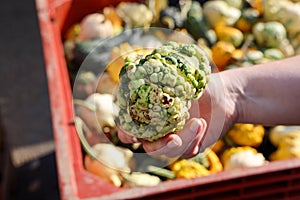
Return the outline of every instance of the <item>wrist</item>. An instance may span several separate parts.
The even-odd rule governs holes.
[[[204,113],[209,113],[209,117],[204,117],[205,120],[208,120],[209,124],[209,128],[208,132],[214,132],[221,133],[221,136],[225,134],[232,125],[237,121],[238,117],[237,98],[236,93],[234,88],[236,87],[232,81],[231,75],[229,75],[225,72],[220,72],[211,74],[210,79],[205,92],[204,95],[206,98],[199,100],[200,104],[205,104],[200,111],[209,107],[209,112]],[[209,96],[209,98],[206,97]]]
[[[224,92],[224,100],[226,117],[228,125],[230,126],[233,124],[242,120],[243,113],[244,91],[244,85],[243,81],[239,76],[236,70],[229,70],[227,71],[223,71],[219,73],[220,77],[222,81],[222,85]]]

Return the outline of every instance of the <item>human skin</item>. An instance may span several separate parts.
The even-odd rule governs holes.
[[[158,140],[151,142],[141,140],[137,140],[121,129],[118,133],[120,140],[125,143],[142,142],[143,147],[148,154],[156,156],[161,155],[165,155],[171,157],[191,157],[208,147],[218,140],[235,123],[246,123],[261,124],[266,126],[283,125],[300,125],[300,119],[300,56],[295,56],[281,60],[253,66],[240,68],[214,73],[211,75],[210,80],[201,98],[193,103],[190,110],[191,118],[186,124],[183,130],[179,131],[175,134],[170,134]]]

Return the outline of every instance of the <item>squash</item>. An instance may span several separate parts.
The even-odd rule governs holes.
[[[76,110],[76,114],[84,120],[89,129],[93,130],[97,133],[101,133],[103,128],[105,127],[109,127],[113,128],[116,127],[115,120],[115,115],[117,112],[117,107],[115,103],[114,102],[114,98],[112,94],[105,94],[93,93],[93,94],[89,96],[86,100],[81,100],[75,99],[73,103],[77,106]]]
[[[219,158],[215,152],[210,148],[208,148],[210,147],[206,148],[204,152],[200,153],[197,155],[189,159],[190,160],[194,161],[202,165],[207,169],[208,169],[210,173],[214,173],[219,172],[223,170],[223,166]]]
[[[263,14],[264,10],[264,6],[263,4],[264,0],[248,0],[246,1],[250,4],[252,8],[256,9],[259,13],[259,14]]]
[[[283,24],[285,25],[287,31],[290,36],[295,36],[293,35],[299,34],[300,30],[300,3],[295,3],[291,4],[285,4],[280,12],[281,14],[280,15],[281,17],[279,21]]]
[[[146,173],[138,172],[133,172],[131,173],[122,173],[121,175],[123,179],[123,183],[122,187],[126,188],[139,187],[147,187],[154,186],[158,185],[161,181],[161,180],[158,176],[152,175]]]
[[[276,147],[278,147],[280,142],[283,140],[284,136],[292,132],[296,131],[300,131],[300,126],[290,126],[278,125],[276,126],[275,126],[270,130],[269,137],[270,142]]]
[[[221,160],[223,164],[224,168],[224,170],[228,170],[243,167],[249,167],[260,166],[267,163],[267,162],[264,156],[255,149],[251,147],[247,146],[242,146],[244,147],[232,147],[224,151],[224,152],[221,156]]]
[[[176,178],[194,178],[202,176],[205,176],[210,174],[209,170],[199,163],[195,161],[187,159],[182,159],[178,161],[177,161],[171,165],[170,166],[171,171],[175,172]]]
[[[244,56],[243,60],[246,62],[248,62],[250,65],[262,63],[264,62],[264,54],[261,50],[255,49],[248,49],[248,50]]]
[[[152,51],[152,49],[148,48],[142,48],[137,46],[133,46],[128,43],[129,42],[125,42],[117,46],[112,48],[111,53],[111,58],[109,63],[108,64],[106,69],[111,78],[114,82],[119,82],[119,74],[123,65],[125,64],[125,59],[127,56],[136,57],[137,60],[140,56],[138,55],[146,55]]]
[[[286,133],[276,136],[278,137],[275,144],[277,145],[277,150],[271,154],[269,158],[271,161],[278,160],[284,160],[294,158],[300,158],[300,129],[296,130],[293,128],[294,130],[291,130]],[[277,141],[279,137],[280,139],[281,140]],[[273,137],[273,141],[274,143],[274,139]],[[271,133],[274,134],[275,132]]]
[[[77,23],[73,24],[70,28],[69,27],[65,35],[65,40],[76,40],[76,39],[78,36],[80,32],[81,28],[79,23]]]
[[[221,161],[223,165],[229,160],[231,155],[237,152],[243,151],[244,150],[248,150],[254,152],[252,153],[257,153],[257,150],[254,148],[247,146],[243,146],[245,147],[231,147],[225,150],[220,157]]]
[[[104,7],[103,12],[103,14],[107,20],[108,20],[112,23],[113,29],[113,34],[116,35],[122,32],[123,30],[123,21],[121,17],[118,14],[116,10],[116,8],[109,6],[108,7]]]
[[[112,25],[111,21],[106,19],[104,15],[99,13],[91,13],[93,14],[86,15],[82,20],[80,23],[80,31],[77,38],[80,41],[85,41],[94,39],[99,38],[101,39],[108,38],[114,35],[113,25]]]
[[[154,16],[152,12],[145,4],[134,2],[120,2],[116,8],[118,15],[122,18],[125,23],[125,27],[130,28],[149,27],[150,27],[151,23],[152,23]]]
[[[153,13],[154,17],[153,21],[155,21],[155,22],[159,20],[159,18],[161,10],[162,10],[168,6],[168,0],[146,0],[145,3]]]
[[[195,161],[196,162],[202,165],[206,168],[209,169],[211,164],[208,159],[207,155],[209,151],[207,149],[203,152],[201,152],[197,154],[197,155],[193,157],[188,159],[189,160]]]
[[[214,45],[212,47],[212,58],[214,62],[220,71],[224,70],[225,66],[226,66],[230,63],[232,56],[232,55],[236,48],[235,49],[234,45],[228,42],[223,41],[219,41]]]
[[[224,151],[227,145],[225,143],[222,139],[218,139],[220,140],[217,140],[214,144],[210,146],[211,150],[215,152],[217,154],[219,154]]]
[[[288,0],[279,0],[281,1],[275,0],[263,0],[263,7],[264,13],[263,11],[263,16],[266,21],[274,21],[279,19],[280,18],[278,14],[279,14],[282,9],[285,5],[286,4],[290,4],[292,3]]]
[[[191,158],[187,159],[180,159],[169,165],[169,167],[174,174],[175,174],[176,178],[193,178],[201,176],[205,176],[210,174],[219,172],[223,170],[223,166],[219,158],[214,151],[213,152],[211,148],[206,148],[204,152],[202,152]]]
[[[210,164],[209,168],[208,168],[210,172],[210,173],[214,173],[219,172],[223,170],[223,166],[219,158],[214,151],[213,151],[209,148],[205,151],[207,151],[207,155],[206,156]]]
[[[232,59],[235,61],[239,61],[243,59],[245,52],[241,49],[235,49],[232,54]]]
[[[188,31],[190,35],[192,35],[195,40],[201,39],[201,38],[205,40],[208,44],[210,46],[216,43],[217,39],[215,31],[211,28],[208,25],[206,21],[203,16],[202,9],[201,5],[197,1],[193,1],[192,5],[187,14],[187,18],[185,24],[185,26]]]
[[[219,41],[223,41],[228,42],[232,44],[236,47],[240,46],[242,43],[244,39],[244,36],[242,32],[238,29],[233,27],[225,26],[217,26],[215,29],[216,34]]]
[[[120,187],[123,181],[122,178],[122,174],[127,174],[131,172],[130,165],[130,161],[132,158],[133,154],[130,150],[125,148],[117,147],[111,144],[100,143],[93,146],[92,149],[96,154],[96,158],[93,158],[91,155],[87,154],[84,157],[84,166],[87,171],[93,174],[102,178],[107,181],[112,183],[116,186]]]
[[[294,43],[293,38],[287,38],[285,39],[281,42],[279,47],[278,48],[284,55],[284,57],[288,57],[299,54],[300,53],[297,53],[296,49],[299,48],[300,44],[300,40],[298,44],[296,43]]]
[[[79,71],[76,77],[76,84],[74,85],[73,92],[73,98],[78,99],[85,99],[89,96],[93,94],[95,91],[96,83],[97,79],[95,74],[93,72],[89,71]]]
[[[74,121],[78,136],[81,142],[82,146],[86,153],[84,156],[84,166],[87,171],[118,187],[120,187],[123,181],[122,174],[127,174],[131,172],[135,165],[135,161],[133,157],[133,152],[126,148],[116,146],[110,143],[98,143],[91,145],[87,140],[85,134],[84,136],[84,131],[86,126],[83,120],[79,117],[75,117]]]
[[[246,124],[236,123],[238,124],[234,124],[224,137],[227,137],[227,140],[231,140],[234,144],[244,146],[248,146],[257,147],[262,143],[265,133],[265,128],[261,125],[250,124]]]
[[[230,6],[227,2],[220,0],[215,0],[213,1],[208,1],[204,3],[203,8],[203,14],[206,20],[211,27],[214,28],[217,26],[231,26],[237,22],[241,15],[241,13],[240,9]]]
[[[275,0],[264,0],[263,3],[264,9],[264,17],[266,21],[277,21],[283,24],[284,24],[285,27],[289,35],[292,36],[300,32],[300,11],[299,13],[300,8],[300,4],[298,3],[294,3],[288,0],[283,0],[279,1]]]
[[[269,22],[259,22],[254,25],[253,28],[252,32],[254,36],[256,42],[258,46],[266,48],[275,48],[280,46],[281,42],[287,38],[287,33],[285,27],[280,23],[276,21],[271,21]]]
[[[164,27],[171,29],[173,29],[182,28],[184,25],[185,18],[181,14],[181,13],[180,9],[177,7],[171,6],[167,6],[169,7],[166,7],[160,11],[159,20],[160,24]]]
[[[265,49],[264,52],[264,57],[271,60],[279,60],[285,58],[285,56],[280,49],[276,48],[268,48],[270,49]]]
[[[238,9],[241,9],[242,8],[244,4],[244,0],[224,0],[229,6],[234,7]]]
[[[260,13],[255,9],[251,8],[244,8],[246,9],[242,9],[242,13],[240,18],[238,20],[235,25],[235,27],[242,31],[242,32],[247,33],[251,31],[254,24],[258,21]]]
[[[300,149],[297,145],[297,147],[290,146],[292,147],[285,148],[281,148],[271,154],[269,158],[271,162],[272,161],[281,160],[285,160],[295,158],[300,158]]]

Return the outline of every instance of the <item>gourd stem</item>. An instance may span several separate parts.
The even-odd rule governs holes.
[[[167,169],[162,168],[150,165],[147,167],[147,171],[148,170],[152,173],[156,175],[170,179],[172,179],[176,178],[176,177],[175,173]]]
[[[95,112],[96,110],[96,106],[86,102],[82,100],[76,99],[73,101],[74,105],[78,105],[88,108],[90,110]]]
[[[78,117],[75,117],[75,125],[77,132],[78,136],[80,140],[84,150],[85,150],[87,154],[91,156],[93,159],[97,159],[98,154],[94,152],[85,137],[83,131],[83,127],[84,123],[83,120]]]
[[[190,9],[192,5],[192,0],[185,0],[181,2],[178,3],[180,3],[181,13],[180,13],[182,18],[185,18],[183,17],[187,16],[187,14]]]
[[[242,55],[240,59],[242,59],[245,55],[248,49],[254,38],[255,37],[251,34],[249,34],[246,38],[245,42],[244,43],[241,48],[242,52]]]

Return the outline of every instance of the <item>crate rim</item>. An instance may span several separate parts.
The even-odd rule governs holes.
[[[261,166],[253,167],[243,167],[225,171],[223,171],[205,176],[195,178],[191,179],[179,179],[167,181],[161,183],[157,186],[149,187],[138,187],[119,191],[119,192],[107,195],[103,195],[100,199],[116,199],[124,197],[139,198],[144,196],[162,193],[168,191],[168,192],[173,190],[188,188],[208,184],[216,182],[226,181],[236,179],[241,179],[253,176],[262,175],[269,173],[286,171],[291,170],[295,168],[300,168],[300,158],[293,158],[287,160],[273,161],[265,164]]]

